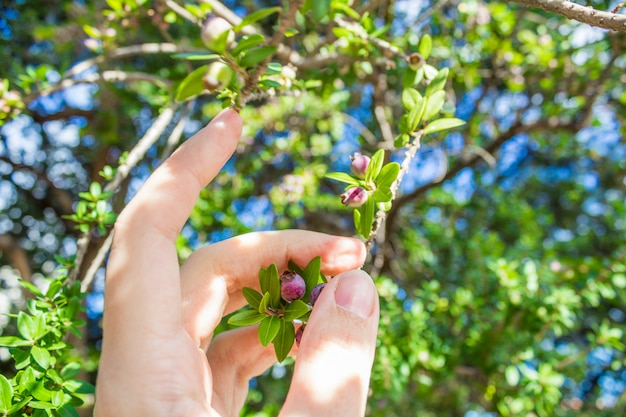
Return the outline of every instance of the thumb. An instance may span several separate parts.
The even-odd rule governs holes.
[[[374,357],[379,316],[379,302],[374,283],[368,274],[360,270],[356,270],[342,273],[329,281],[319,296],[303,334],[298,351],[292,382],[281,415],[285,416],[348,417],[364,416],[371,371]]]

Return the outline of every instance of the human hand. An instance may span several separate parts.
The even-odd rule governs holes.
[[[159,167],[121,214],[115,226],[114,242],[108,265],[105,295],[104,335],[96,391],[95,415],[99,417],[116,416],[238,416],[245,401],[249,379],[262,373],[275,362],[273,346],[263,347],[258,340],[256,327],[239,328],[213,337],[213,332],[223,316],[247,304],[240,290],[244,287],[258,288],[258,270],[275,262],[279,270],[286,270],[289,259],[302,266],[317,256],[322,256],[322,273],[332,276],[315,305],[299,348],[294,347],[291,353],[297,355],[292,383],[280,416],[362,416],[364,412],[375,347],[379,313],[378,300],[373,282],[364,271],[352,270],[361,266],[366,256],[364,245],[358,240],[298,230],[252,233],[200,248],[179,268],[175,241],[203,187],[213,179],[234,151],[241,133],[241,119],[235,111],[225,110]]]

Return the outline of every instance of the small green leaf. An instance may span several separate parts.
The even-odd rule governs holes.
[[[8,409],[7,414],[10,415],[18,411],[22,411],[24,406],[32,399],[29,395],[27,397],[18,402],[19,403],[14,404]]]
[[[97,199],[102,193],[102,188],[100,184],[96,182],[92,182],[89,190],[92,196],[96,198]]]
[[[361,217],[361,233],[364,238],[368,239],[371,233],[371,228],[374,220],[375,208],[375,203],[373,198],[369,198],[364,206],[362,206],[363,210]]]
[[[12,386],[8,379],[4,375],[0,374],[0,413],[5,414],[7,413],[12,404],[13,390]]]
[[[441,90],[434,93],[430,96],[427,99],[426,109],[424,113],[423,120],[428,120],[430,119],[439,113],[444,103],[445,99],[445,91]]]
[[[76,377],[80,371],[81,367],[81,366],[80,362],[71,362],[66,365],[63,368],[60,372],[60,374],[61,378],[66,379],[72,379]]]
[[[284,316],[283,314],[284,319],[288,321],[292,321],[297,319],[303,316],[309,312],[309,308],[307,304],[301,300],[295,300],[289,304],[284,310]]]
[[[379,188],[374,192],[373,197],[377,204],[378,203],[382,203],[390,201],[392,198],[392,194],[390,189],[388,188]]]
[[[355,228],[357,232],[357,234],[363,235],[360,228],[361,226],[361,214],[359,210],[358,209],[354,209],[353,213],[354,221]]]
[[[384,150],[379,148],[372,156],[369,164],[367,170],[365,180],[367,182],[374,180],[379,174],[382,168],[384,161]]]
[[[424,68],[419,68],[418,70],[414,70],[409,68],[408,67],[404,74],[403,85],[405,88],[412,87],[419,84],[422,80],[424,76]]]
[[[399,164],[395,162],[390,162],[383,167],[379,175],[376,179],[377,188],[390,188],[393,183],[397,178],[401,168]]]
[[[279,323],[280,324],[278,333],[273,341],[274,348],[278,362],[282,362],[288,355],[295,341],[295,329],[293,323],[289,322],[285,320],[280,320]]]
[[[505,372],[505,377],[508,384],[512,386],[516,386],[519,382],[521,376],[519,371],[516,366],[512,365],[506,367]]]
[[[346,173],[342,172],[330,172],[332,173],[328,173],[323,177],[356,186],[360,185],[360,183],[358,179]]]
[[[322,20],[326,16],[327,16],[330,8],[331,0],[312,0],[312,9],[313,19],[318,22]]]
[[[264,79],[260,81],[259,84],[260,85],[271,88],[278,88],[282,87],[282,84],[280,82],[270,79]]]
[[[31,355],[35,362],[40,365],[43,369],[47,369],[50,366],[52,358],[48,350],[44,348],[37,346],[33,346],[31,350]]]
[[[57,410],[61,417],[80,417],[80,416],[76,410],[71,406],[67,404],[66,404]]]
[[[219,54],[223,54],[225,51],[230,37],[232,39],[233,34],[232,36],[233,30],[231,29],[227,29],[229,30],[224,30],[215,40],[212,46],[213,46],[213,51]]]
[[[349,16],[353,19],[357,21],[358,21],[362,18],[361,17],[358,12],[353,9],[347,5],[347,4],[342,1],[333,0],[331,3],[331,8],[334,10],[340,11]]]
[[[429,97],[436,92],[442,90],[445,86],[449,72],[449,68],[443,68],[437,73],[430,83],[426,88],[425,95]]]
[[[244,287],[242,290],[245,299],[246,299],[250,306],[251,306],[258,311],[259,309],[260,303],[263,297],[259,292],[253,289],[248,287]]]
[[[240,31],[244,27],[251,24],[255,23],[275,13],[281,12],[282,8],[280,7],[274,7],[270,8],[266,8],[258,10],[246,16],[242,20],[238,25],[234,27],[235,32]]]
[[[44,401],[31,400],[28,404],[28,406],[34,409],[38,409],[49,410],[56,408],[50,402]]]
[[[271,62],[267,65],[266,74],[273,75],[277,75],[282,73],[282,68],[283,68],[281,64],[276,62]]]
[[[176,98],[177,101],[184,101],[190,98],[198,95],[202,93],[205,88],[202,80],[207,71],[208,66],[206,65],[200,67],[188,74],[186,78],[180,84],[177,89]]]
[[[252,34],[250,35],[243,36],[231,52],[233,56],[237,56],[242,52],[246,51],[264,42],[265,38],[263,35],[257,34]]]
[[[420,41],[420,43],[418,48],[418,52],[424,59],[425,60],[429,58],[432,48],[432,37],[428,34],[424,34]]]
[[[281,326],[280,322],[282,321],[278,317],[274,316],[266,316],[261,322],[258,329],[258,333],[259,339],[262,345],[265,346],[272,342],[277,335]]]
[[[277,268],[275,264],[271,264],[268,269],[269,285],[269,297],[268,304],[270,308],[277,309],[280,307],[281,301],[281,289],[279,275]]]
[[[415,132],[422,121],[425,110],[426,102],[427,102],[426,98],[423,98],[417,102],[415,107],[410,111],[408,117],[408,121],[410,132]]]
[[[263,46],[248,50],[239,61],[239,65],[244,68],[251,67],[260,63],[271,56],[276,52],[277,48],[276,46]]]
[[[31,345],[34,343],[32,341],[26,340],[16,336],[3,336],[1,337],[0,338],[0,346],[8,347],[12,347],[27,346]]]
[[[34,295],[38,297],[43,298],[43,294],[39,288],[33,284],[24,280],[20,279],[18,283],[25,288]]]
[[[258,323],[267,317],[267,316],[254,309],[249,309],[240,311],[232,315],[228,320],[228,324],[235,326],[247,326],[252,325]]]
[[[269,291],[269,281],[268,276],[267,269],[263,268],[261,268],[259,272],[259,280],[262,294],[263,293],[264,294]]]
[[[394,146],[397,148],[401,148],[405,146],[409,143],[410,139],[410,135],[407,133],[403,133],[399,135],[394,139]]]
[[[219,54],[208,52],[190,52],[186,53],[177,53],[172,55],[172,58],[178,59],[195,60],[204,60],[208,61],[218,59],[221,57]]]
[[[297,273],[302,276],[304,275],[304,270],[299,266],[292,261],[291,260],[288,262],[288,266],[289,270]]]
[[[409,111],[416,106],[416,105],[422,98],[421,94],[417,90],[413,88],[405,88],[402,93],[402,102],[406,110]]]
[[[34,324],[32,317],[25,313],[21,311],[18,313],[17,324],[18,330],[21,335],[26,339],[30,340],[34,340],[34,335],[35,331]]]
[[[259,310],[258,308],[259,313],[260,313],[264,314],[268,312],[269,301],[270,299],[270,295],[269,291],[263,294],[263,297],[259,305]]]
[[[318,284],[319,280],[321,265],[321,258],[322,257],[318,256],[311,260],[305,269],[302,276],[305,282],[306,286],[305,299],[313,288]]]
[[[285,37],[288,38],[292,37],[298,34],[300,32],[296,29],[294,28],[290,28],[286,30],[284,34]]]
[[[466,121],[456,118],[442,118],[433,121],[426,126],[424,130],[424,134],[428,134],[436,132],[443,130],[450,129],[464,125]]]

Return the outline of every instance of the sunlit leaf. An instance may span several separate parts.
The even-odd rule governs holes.
[[[456,118],[442,118],[433,121],[426,126],[424,130],[424,134],[428,134],[444,130],[450,129],[464,125],[466,121]]]

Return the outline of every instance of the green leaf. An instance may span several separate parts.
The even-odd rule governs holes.
[[[18,411],[22,411],[24,406],[32,399],[29,395],[27,397],[18,402],[19,403],[14,404],[8,409],[7,414],[11,415],[12,414]]]
[[[96,198],[97,199],[102,193],[102,188],[100,184],[96,182],[92,182],[90,185],[90,189],[89,190],[92,196]]]
[[[424,134],[428,134],[436,132],[443,130],[450,129],[464,125],[466,121],[456,118],[441,118],[434,121],[428,124],[424,130]]]
[[[18,330],[21,335],[26,339],[30,340],[34,340],[34,335],[35,331],[34,324],[32,317],[25,313],[21,311],[18,313],[17,324]]]
[[[416,131],[423,118],[423,115],[425,111],[426,102],[427,102],[426,98],[423,98],[417,102],[415,107],[410,111],[408,117],[408,121],[410,132]],[[407,133],[409,132],[404,132]]]
[[[34,343],[32,341],[26,340],[16,336],[3,336],[1,337],[0,338],[0,346],[8,347],[12,347],[27,346],[31,345]]]
[[[393,183],[397,178],[401,168],[399,164],[395,162],[390,162],[383,167],[379,175],[376,179],[376,184],[377,188],[390,188]]]
[[[6,414],[10,407],[11,408],[13,393],[13,389],[11,384],[7,378],[4,375],[0,374],[0,413]]]
[[[41,401],[33,400],[28,403],[28,406],[35,409],[39,409],[50,410],[56,408],[51,403],[46,401]]]
[[[18,283],[29,291],[29,292],[38,297],[43,298],[43,294],[39,288],[33,284],[24,280],[20,279]]]
[[[309,307],[306,303],[301,300],[295,300],[289,304],[284,310],[284,316],[283,314],[284,319],[290,322],[299,318],[309,312]]]
[[[268,269],[269,283],[269,298],[268,302],[269,306],[275,309],[279,309],[281,302],[281,289],[279,275],[276,265],[272,264]]]
[[[512,365],[510,365],[506,367],[505,372],[505,377],[508,384],[512,386],[516,386],[519,382],[521,376],[519,371],[516,366]]]
[[[383,149],[378,149],[372,156],[369,164],[367,170],[365,179],[366,183],[376,179],[380,172],[382,168],[384,162],[384,158],[385,154]]]
[[[360,183],[358,179],[346,173],[342,172],[330,172],[332,173],[328,173],[323,177],[356,186],[360,185]]]
[[[419,84],[422,80],[424,76],[424,68],[419,68],[418,70],[414,70],[409,68],[408,67],[404,74],[403,85],[406,88],[411,87]]]
[[[282,362],[288,355],[295,341],[295,329],[293,323],[289,322],[285,320],[280,320],[280,324],[278,333],[273,341],[274,348],[278,362]]]
[[[269,291],[263,294],[263,297],[259,305],[259,310],[258,308],[259,313],[260,313],[264,314],[268,312],[268,308],[270,297],[270,295]]]
[[[48,350],[44,348],[37,346],[33,346],[31,350],[31,355],[35,362],[40,365],[43,369],[47,369],[50,366],[52,358]]]
[[[369,198],[364,206],[362,206],[363,210],[361,217],[361,233],[364,238],[368,239],[371,233],[371,228],[374,220],[375,208],[375,203],[373,198]]]
[[[429,58],[432,48],[432,37],[428,34],[426,34],[422,36],[418,49],[418,52],[424,59],[425,60]]]
[[[253,289],[248,287],[244,287],[242,290],[244,297],[250,305],[251,306],[258,311],[259,309],[260,303],[263,297],[259,292]]]
[[[341,1],[340,1],[335,0],[331,1],[331,8],[334,10],[342,12],[350,17],[355,20],[358,21],[362,18],[361,17],[358,12],[357,12],[345,3]]]
[[[223,54],[225,51],[230,37],[231,39],[231,34],[233,34],[233,30],[231,29],[227,29],[229,30],[224,30],[215,40],[213,43],[213,51],[219,54]]]
[[[289,28],[285,31],[284,35],[287,39],[288,38],[292,37],[298,34],[299,32],[297,29],[293,28]]]
[[[405,88],[402,93],[402,102],[406,110],[409,111],[415,107],[416,105],[422,98],[421,94],[417,90],[413,88]]]
[[[442,90],[445,86],[449,72],[449,68],[444,68],[439,71],[431,81],[427,87],[425,93],[426,97],[429,97],[436,92]]]
[[[184,101],[190,98],[198,95],[202,93],[205,88],[202,80],[207,71],[208,66],[204,65],[191,72],[181,83],[177,88],[176,99],[178,101]]]
[[[434,93],[430,96],[427,99],[426,109],[424,113],[423,120],[428,120],[430,119],[439,113],[444,103],[445,99],[445,91],[441,90]]]
[[[401,148],[409,144],[410,139],[410,135],[407,133],[403,133],[399,135],[394,139],[394,146],[397,148]]]
[[[392,194],[390,189],[388,188],[379,188],[374,192],[373,197],[376,203],[382,203],[390,201],[392,198]]]
[[[304,275],[304,270],[299,266],[292,261],[291,260],[288,262],[288,266],[289,270],[297,273],[302,276]]]
[[[260,63],[271,56],[276,53],[277,47],[275,46],[264,46],[248,50],[239,61],[239,65],[244,68],[251,67]]]
[[[266,316],[261,322],[258,329],[258,333],[259,339],[262,345],[265,346],[272,342],[277,335],[280,329],[281,325],[280,323],[281,321],[278,317],[274,316]]]
[[[267,269],[263,268],[261,268],[259,272],[259,280],[262,294],[263,293],[264,294],[269,291],[269,280],[268,276]]]
[[[266,74],[273,75],[277,75],[282,73],[283,68],[281,64],[276,62],[271,62],[267,65]]]
[[[331,0],[312,0],[312,9],[313,19],[318,22],[322,20],[326,16],[327,16],[330,9]]]
[[[240,311],[232,315],[228,320],[228,324],[235,326],[247,326],[252,325],[258,323],[268,316],[254,309],[248,309],[246,310]]]
[[[281,12],[282,8],[280,7],[274,7],[270,8],[266,8],[258,10],[250,14],[243,18],[241,22],[237,26],[233,27],[236,32],[241,30],[245,26],[255,23],[275,13]]]
[[[66,404],[57,410],[61,417],[80,417],[80,416],[76,410],[71,406],[67,404]]]
[[[231,53],[234,57],[240,54],[240,53],[248,50],[264,42],[265,38],[263,35],[257,34],[250,34],[252,35],[247,35],[241,38],[241,39],[233,49]]]
[[[71,362],[66,365],[63,368],[60,372],[60,374],[61,378],[66,379],[72,379],[76,377],[80,371],[81,367],[81,366],[80,362]]]
[[[354,209],[353,214],[355,228],[357,232],[357,234],[363,235],[362,231],[361,230],[361,214],[359,210],[358,209]]]
[[[264,79],[259,82],[259,86],[260,85],[272,88],[278,88],[282,87],[282,84],[274,80],[270,79]]]
[[[321,263],[321,258],[322,257],[318,256],[311,260],[305,269],[302,276],[305,282],[306,286],[305,299],[313,288],[318,284],[320,275]]]
[[[208,61],[218,59],[222,56],[211,52],[188,52],[186,53],[177,53],[172,55],[172,58],[178,59],[195,60],[204,60]]]

